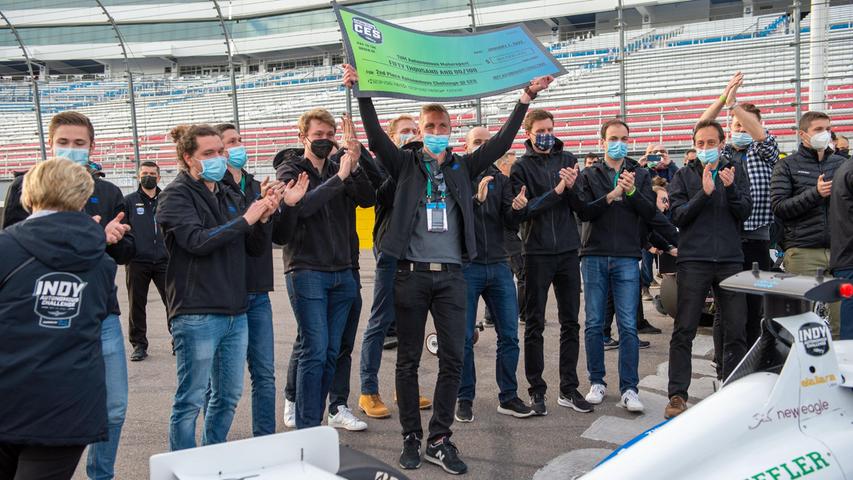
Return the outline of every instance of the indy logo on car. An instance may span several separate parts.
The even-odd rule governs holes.
[[[382,34],[373,23],[358,17],[354,17],[352,20],[353,26],[353,31],[366,41],[376,44],[381,44],[383,40]]]
[[[63,272],[54,272],[44,275],[37,279],[34,287],[33,298],[35,296],[34,311],[39,317],[39,326],[46,328],[69,328],[72,319],[79,315],[83,291],[87,284],[74,274]]]
[[[803,345],[807,354],[813,356],[822,356],[829,351],[829,335],[828,328],[824,325],[814,322],[810,322],[802,325],[799,329],[798,334],[799,340]]]

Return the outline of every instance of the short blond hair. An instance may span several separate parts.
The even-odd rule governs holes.
[[[35,209],[42,210],[71,211],[81,211],[92,194],[94,187],[94,180],[85,167],[69,160],[60,158],[53,158],[38,164],[27,172],[24,178],[22,188],[21,201],[24,207],[31,212]]]
[[[402,114],[395,118],[390,121],[388,125],[387,133],[391,138],[395,135],[397,127],[400,122],[406,121],[410,121],[416,123],[414,118],[410,115],[406,114]]]
[[[423,121],[425,114],[430,113],[441,113],[448,117],[448,121],[450,119],[450,115],[448,110],[443,105],[436,103],[428,103],[430,104],[425,104],[421,107],[419,120]]]
[[[318,109],[313,109],[306,112],[301,115],[298,121],[298,125],[299,133],[303,135],[307,135],[312,120],[316,120],[331,126],[336,132],[336,122],[334,117],[326,109],[316,108]]]

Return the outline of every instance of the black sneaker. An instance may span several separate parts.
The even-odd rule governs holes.
[[[396,336],[386,336],[384,340],[383,347],[384,350],[390,350],[396,348],[398,344],[398,341]]]
[[[398,464],[404,469],[416,469],[421,467],[421,454],[420,450],[421,444],[421,440],[413,433],[411,433],[405,437],[403,447]]]
[[[141,347],[136,347],[130,357],[130,360],[135,362],[144,360],[148,356],[145,348]]]
[[[458,457],[458,449],[447,437],[443,437],[435,443],[428,443],[426,448],[424,457],[426,461],[440,466],[448,473],[457,475],[466,473],[468,468],[466,464]]]
[[[617,349],[619,346],[619,341],[615,339],[611,338],[604,342],[604,351]]]
[[[486,328],[493,328],[495,327],[494,320],[490,317],[486,317],[483,322],[483,326]]]
[[[568,396],[561,393],[558,399],[558,405],[573,409],[574,410],[581,413],[589,413],[594,411],[593,405],[585,400],[585,398],[575,389],[570,392]]]
[[[517,397],[516,397],[508,401],[500,403],[497,409],[498,413],[511,416],[518,418],[526,418],[535,415],[535,413],[531,407],[527,405]]]
[[[535,415],[544,416],[548,414],[546,405],[545,400],[545,395],[541,393],[534,393],[531,397],[531,407]]]
[[[650,347],[650,343],[649,341],[639,340],[638,338],[638,349],[646,349]]]
[[[456,421],[464,423],[469,423],[473,421],[472,401],[468,400],[459,400],[457,406],[455,416]]]
[[[644,326],[638,329],[638,333],[641,334],[661,334],[662,330],[656,327],[647,322]]]

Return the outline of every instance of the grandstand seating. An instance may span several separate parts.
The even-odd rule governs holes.
[[[632,150],[642,150],[648,142],[663,142],[673,149],[689,147],[691,126],[736,70],[743,71],[748,79],[738,99],[755,103],[762,109],[765,126],[790,150],[795,144],[792,34],[788,32],[786,16],[773,15],[633,31],[627,35],[628,120],[631,127]],[[238,93],[243,138],[250,153],[250,166],[266,166],[280,148],[297,144],[296,119],[306,109],[322,106],[337,115],[346,110],[346,97],[336,68],[311,69],[241,76]],[[556,119],[556,133],[571,150],[582,153],[599,150],[597,131],[602,119],[618,114],[619,67],[616,58],[617,35],[609,33],[549,45],[549,50],[564,64],[569,74],[559,78],[535,103],[554,112]],[[139,78],[135,83],[141,159],[158,161],[168,170],[175,168],[174,147],[166,136],[174,124],[228,120],[232,116],[228,77],[209,78]],[[111,177],[132,172],[133,145],[131,140],[126,83],[118,80],[48,83],[42,86],[42,104],[47,122],[51,113],[72,108],[91,116],[98,132],[96,157]],[[0,82],[0,179],[31,166],[37,157],[38,146],[30,93],[26,83]],[[837,27],[829,31],[827,106],[837,132],[853,132],[853,51],[848,47],[853,36],[853,6],[831,7],[830,23]],[[517,97],[517,92],[483,99],[484,121],[496,132]],[[466,126],[474,122],[473,102],[449,103],[454,125],[454,145],[459,146]],[[417,112],[417,102],[394,99],[377,99],[377,107],[383,120],[404,112]],[[803,79],[808,77],[807,47],[803,47]],[[520,134],[513,148],[521,151],[523,139]],[[808,100],[808,87],[803,83],[804,102]],[[804,27],[803,40],[808,41],[808,29]]]

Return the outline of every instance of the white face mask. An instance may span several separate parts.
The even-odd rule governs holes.
[[[826,149],[829,145],[831,141],[831,136],[830,132],[825,130],[816,134],[811,137],[809,141],[812,148],[818,151],[822,151]]]

